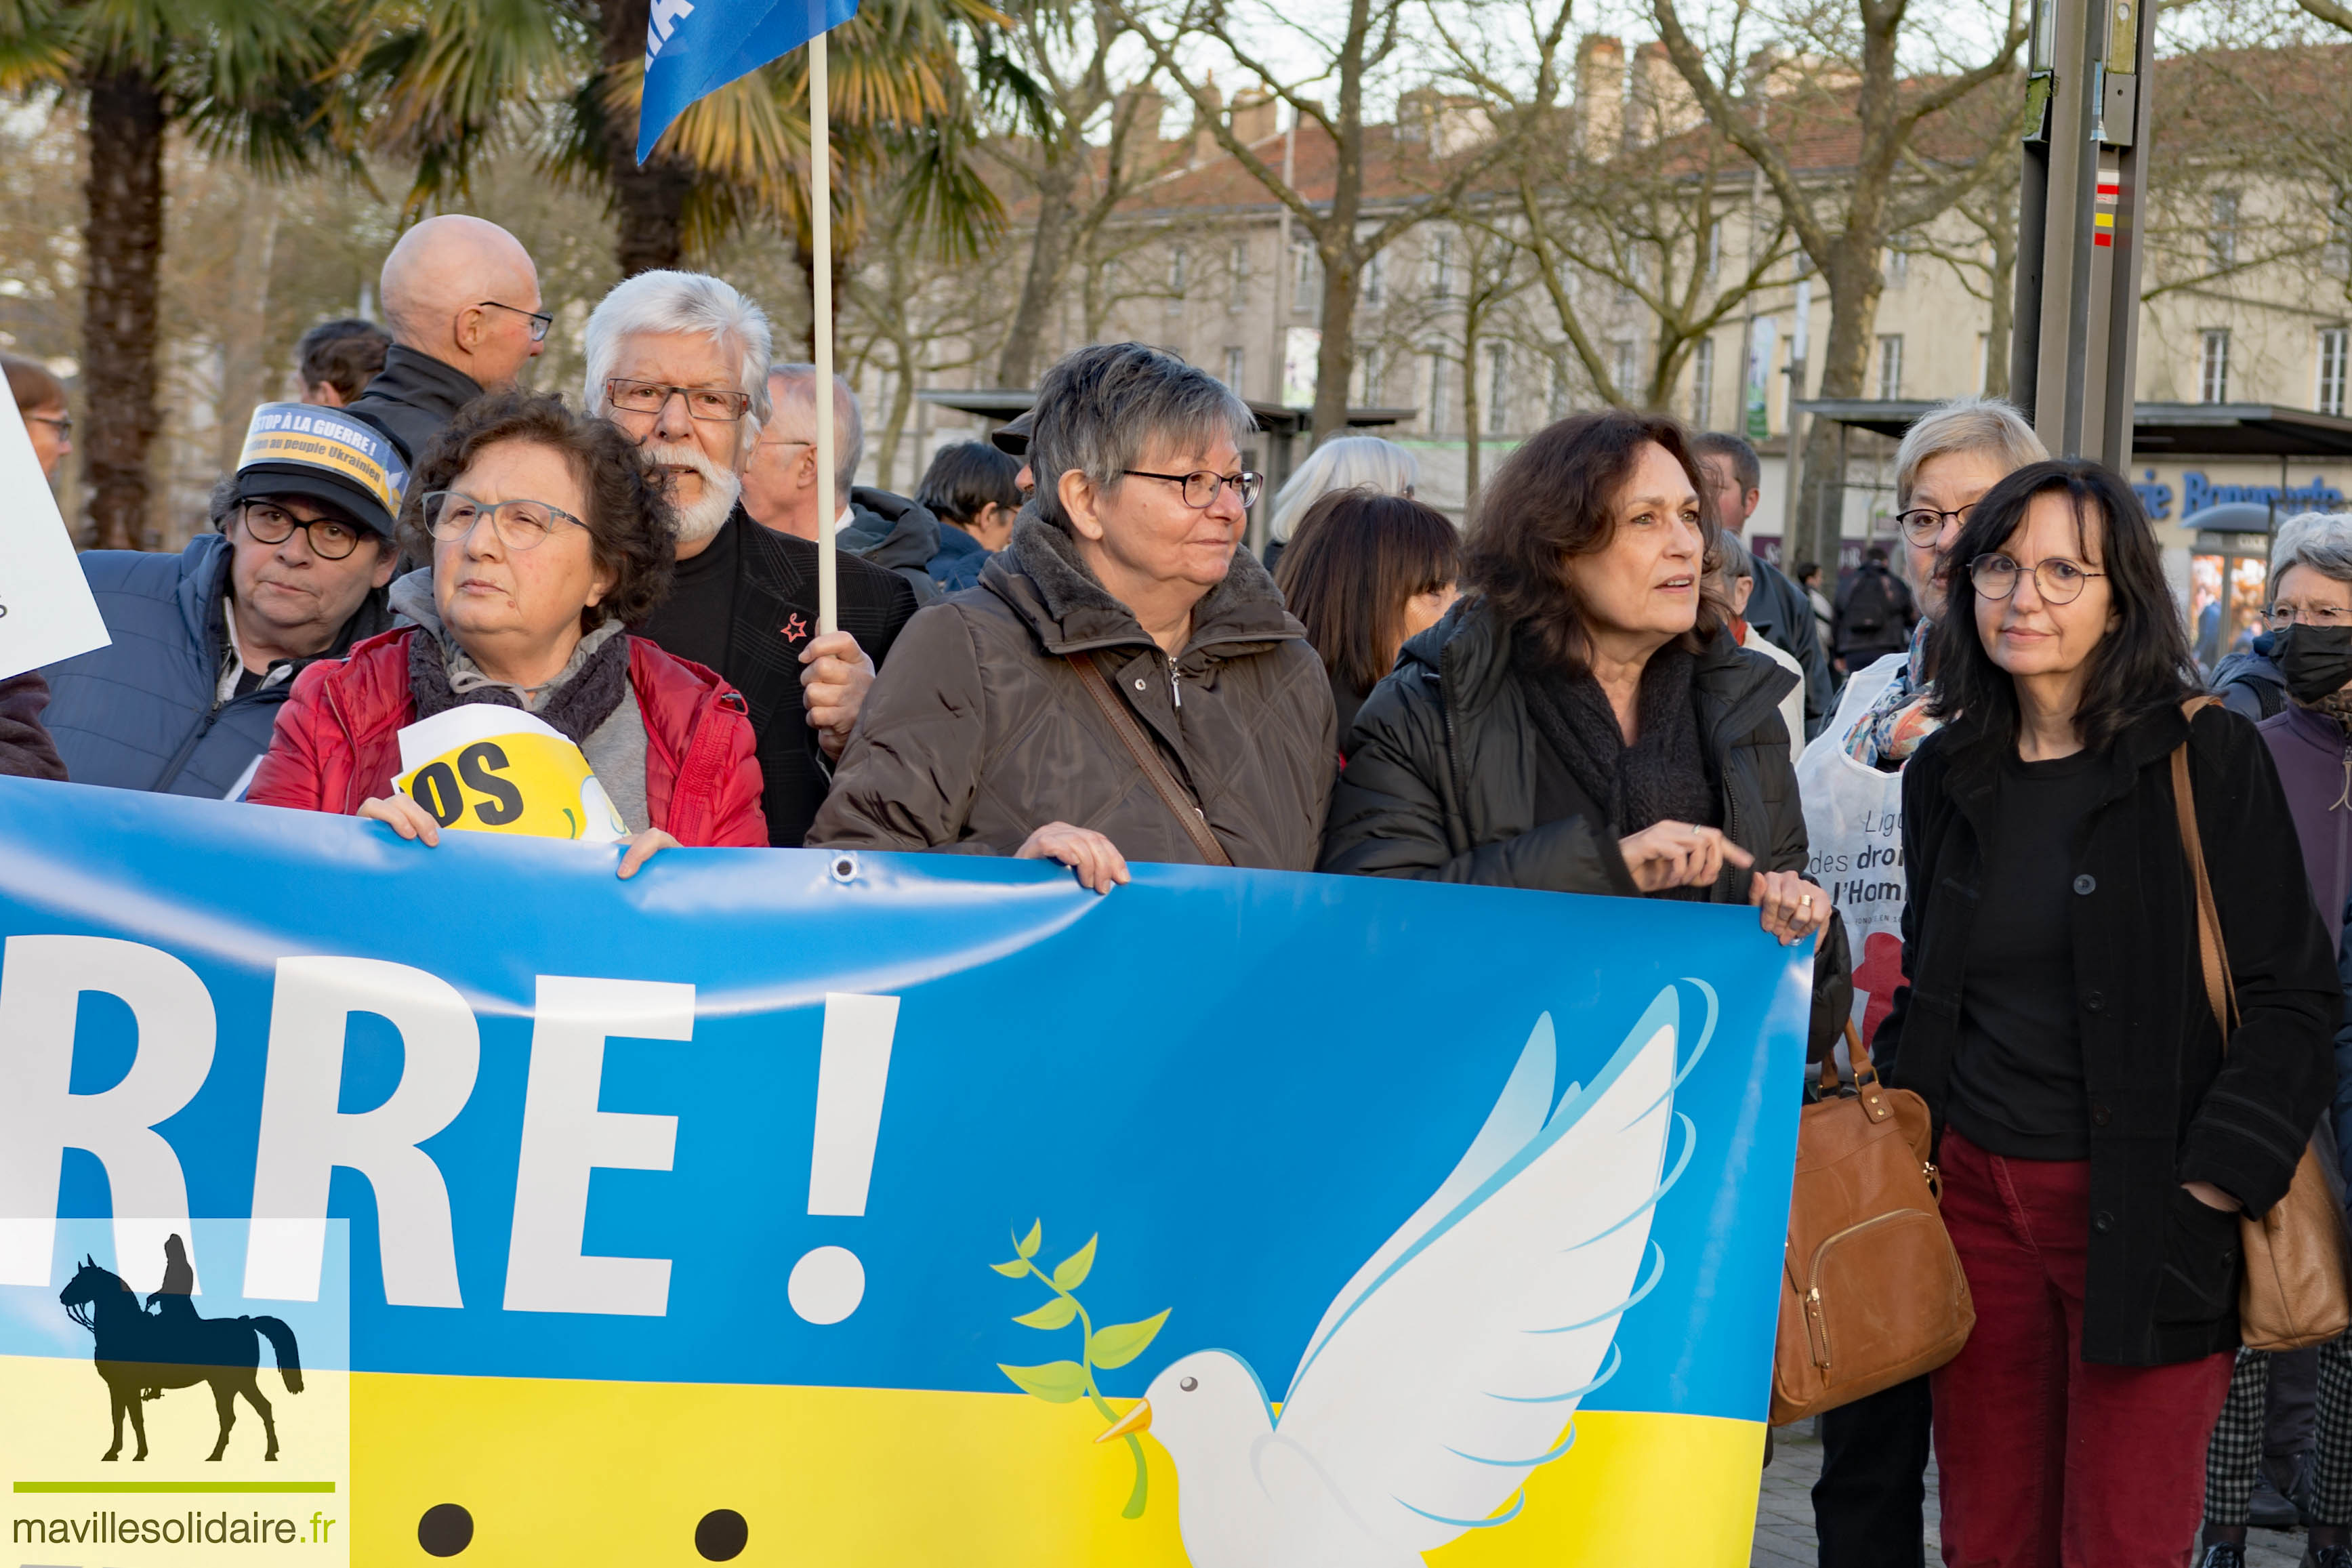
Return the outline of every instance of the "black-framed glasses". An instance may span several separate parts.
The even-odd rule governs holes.
[[[636,414],[658,416],[673,395],[683,399],[690,417],[701,421],[732,423],[741,420],[751,405],[752,397],[748,393],[719,388],[677,386],[610,376],[604,384],[608,402],[613,409]]]
[[[27,423],[39,423],[51,426],[60,439],[70,439],[73,430],[74,422],[70,414],[58,416],[26,414],[24,417]]]
[[[2105,576],[2064,557],[2048,557],[2034,564],[2031,570],[2040,596],[2050,604],[2067,604],[2079,597],[2090,579]],[[1979,594],[1987,599],[2006,600],[2014,592],[2026,568],[2004,554],[1979,556],[1970,565],[1969,576]]]
[[[551,533],[565,526],[587,527],[577,516],[543,501],[519,498],[497,503],[484,503],[456,490],[434,491],[423,498],[422,510],[427,529],[436,540],[455,541],[467,537],[487,517],[497,538],[509,551],[520,552],[538,547]]]
[[[1150,478],[1181,485],[1183,501],[1189,508],[1205,510],[1213,505],[1222,489],[1230,486],[1237,494],[1244,510],[1255,505],[1263,488],[1264,475],[1250,470],[1223,476],[1202,469],[1181,475],[1128,469],[1121,472],[1126,476]]]
[[[304,520],[272,501],[254,500],[239,504],[240,522],[247,534],[259,543],[274,546],[285,543],[298,529],[306,531],[309,550],[322,560],[338,561],[350,557],[370,531],[339,519],[325,517]]]
[[[530,338],[535,342],[544,341],[554,319],[550,313],[530,310],[493,300],[478,301],[478,308],[501,310],[526,317],[530,322]]]
[[[1919,507],[1898,512],[1896,520],[1907,540],[1916,546],[1926,547],[1936,542],[1948,522],[1964,522],[1975,503],[1950,511]]]
[[[2289,602],[2271,605],[2264,613],[2271,626],[2277,627],[2302,625],[2326,628],[2338,627],[2352,624],[2352,610],[2331,605],[2297,605]]]

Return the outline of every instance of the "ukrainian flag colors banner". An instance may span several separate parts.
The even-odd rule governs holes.
[[[205,1292],[294,1325],[348,1274],[350,1483],[339,1512],[353,1563],[698,1563],[1247,1568],[1744,1563],[1756,1500],[1810,985],[1810,956],[1763,935],[1752,910],[1160,866],[1099,899],[1055,867],[963,857],[669,850],[622,883],[615,847],[466,834],[428,850],[368,823],[247,806],[0,779],[0,1289],[57,1296],[93,1220],[110,1225],[122,1289]],[[37,1415],[79,1462],[108,1440],[96,1371],[88,1402]],[[94,1347],[61,1316],[46,1354],[86,1359]],[[203,1474],[197,1452],[151,1457],[142,1476]],[[261,1352],[259,1383],[281,1407],[300,1403]],[[258,1439],[249,1416],[227,1436],[232,1463]]]

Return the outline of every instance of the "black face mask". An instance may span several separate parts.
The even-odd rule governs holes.
[[[2291,696],[2299,703],[2312,705],[2352,683],[2352,626],[2320,626],[2298,624],[2272,634],[2272,658],[2280,670]]]

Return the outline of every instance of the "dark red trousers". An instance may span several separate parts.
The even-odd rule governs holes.
[[[2079,1356],[2088,1231],[2088,1163],[2016,1160],[1989,1154],[1949,1130],[1941,1141],[1942,1212],[1969,1283],[1978,1321],[1961,1355],[1933,1375],[1934,1433],[1939,1468],[1944,1561],[1948,1568],[2144,1568],[2189,1563],[2201,1512],[2207,1444],[2227,1393],[2233,1358],[2226,1353],[2151,1369],[2085,1363]]]

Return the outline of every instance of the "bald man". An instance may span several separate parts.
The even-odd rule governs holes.
[[[542,312],[535,266],[520,243],[497,224],[463,215],[445,215],[417,223],[401,237],[383,263],[380,282],[381,305],[393,339],[383,368],[349,407],[387,431],[413,469],[430,439],[461,407],[487,391],[512,386],[525,363],[541,353],[550,317]]]

